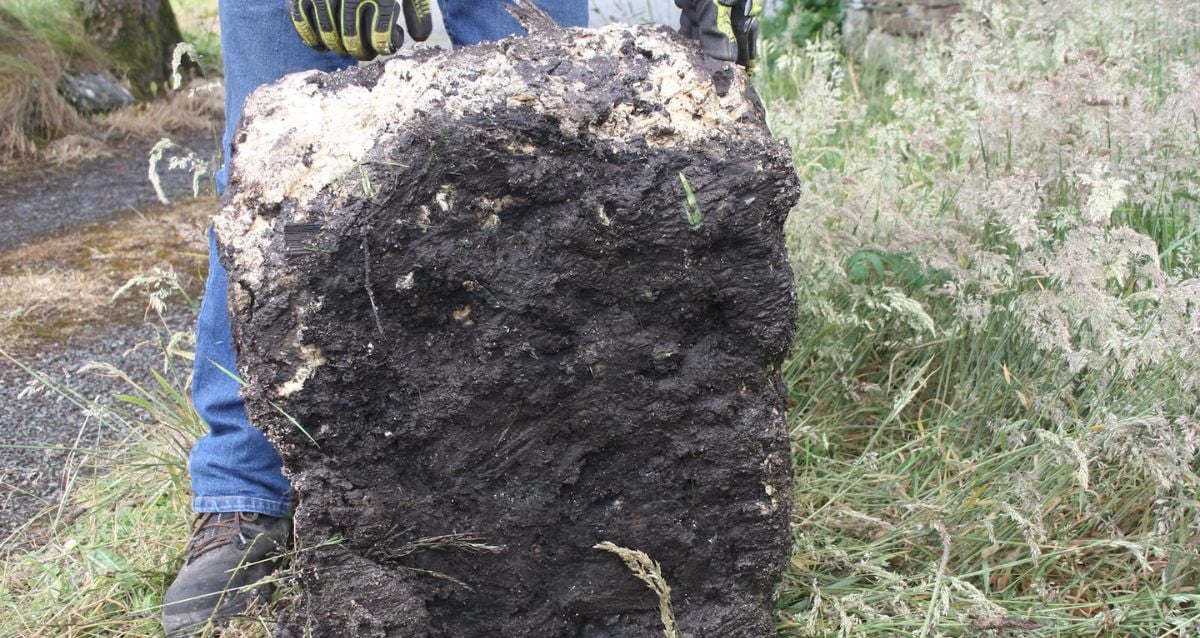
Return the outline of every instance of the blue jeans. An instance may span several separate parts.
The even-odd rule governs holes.
[[[194,445],[189,462],[196,512],[222,512],[245,511],[280,517],[291,514],[291,487],[281,472],[281,458],[265,436],[249,423],[239,389],[236,360],[227,305],[227,276],[217,256],[215,240],[210,232],[209,271],[197,329],[193,393],[194,406],[211,431]],[[351,66],[355,61],[326,52],[317,52],[305,46],[293,30],[283,0],[220,0],[219,13],[225,69],[227,121],[223,139],[225,163],[217,174],[218,192],[223,192],[228,180],[230,144],[245,98],[258,86],[273,82],[289,73],[313,69],[331,71]],[[519,32],[519,26],[503,7],[503,0],[440,0],[447,31],[455,47],[498,39]],[[562,26],[587,26],[587,0],[537,0]]]

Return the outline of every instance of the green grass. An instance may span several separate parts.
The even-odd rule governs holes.
[[[105,446],[72,448],[65,470],[67,498],[0,543],[0,617],[0,637],[125,637],[162,636],[160,618],[162,595],[182,563],[191,520],[187,459],[192,444],[206,429],[183,390],[190,378],[190,335],[163,333],[164,365],[143,385],[111,366],[97,365],[86,373],[111,375],[127,388],[110,406],[94,402],[29,371],[53,393],[85,410],[90,418],[79,440],[106,440]],[[220,635],[230,638],[262,637],[269,634],[269,626],[254,614],[240,620]]]
[[[64,0],[0,0],[0,8],[9,12],[14,16],[34,35],[50,45],[62,58],[66,63],[73,64],[94,65],[103,62],[103,54],[85,35],[82,24],[82,16],[77,3]]]
[[[186,396],[177,389],[184,387],[186,371],[177,364],[156,377],[153,386],[141,386],[114,369],[100,371],[117,376],[129,386],[129,394],[120,396],[115,407],[104,408],[64,388],[52,387],[62,397],[92,412],[88,430],[99,438],[121,437],[118,443],[97,449],[73,449],[65,474],[69,477],[68,494],[60,507],[45,513],[45,519],[0,544],[0,580],[6,584],[0,591],[1,636],[145,636],[161,634],[157,621],[161,597],[181,559],[182,541],[187,538],[189,521],[186,459],[190,444],[203,428]]]
[[[1194,19],[1168,22],[1160,3],[1060,3],[1049,16],[1018,0],[967,17],[956,35],[939,35],[920,43],[877,40],[850,57],[833,41],[796,48],[778,41],[757,82],[776,130],[791,140],[806,192],[789,225],[801,310],[801,334],[784,373],[795,408],[790,413],[796,467],[795,552],[778,607],[781,636],[969,636],[1007,625],[1017,636],[1195,636],[1200,570],[1194,355],[1189,310],[1198,247],[1195,160],[1200,151],[1196,114],[1178,103],[1191,85],[1171,72],[1196,65],[1200,35]],[[1093,195],[1119,180],[1129,183],[1109,215],[1087,221],[1088,211],[1107,211]],[[1028,315],[1040,305],[1068,309],[1052,336]],[[1010,212],[1025,194],[1036,237],[1024,240]],[[1163,350],[1151,364],[1116,344],[1125,339]],[[1042,112],[1040,100],[1061,105]]]

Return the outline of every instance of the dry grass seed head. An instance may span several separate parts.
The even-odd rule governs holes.
[[[657,595],[659,602],[660,619],[663,625],[665,638],[683,638],[675,619],[671,603],[671,589],[662,574],[660,565],[643,552],[619,546],[609,541],[604,541],[594,546],[594,548],[615,554],[622,559],[626,566],[635,577],[642,581]]]

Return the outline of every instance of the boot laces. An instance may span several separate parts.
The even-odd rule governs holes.
[[[258,515],[254,513],[234,512],[232,513],[203,513],[198,516],[194,525],[192,537],[188,550],[188,563],[193,561],[208,551],[233,543],[237,538],[239,550],[245,548],[250,542],[242,527],[242,523],[257,520]]]

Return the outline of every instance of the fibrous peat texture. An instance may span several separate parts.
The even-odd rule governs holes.
[[[706,59],[667,28],[611,26],[598,30],[551,30],[452,52],[428,52],[346,72],[293,75],[251,97],[236,145],[233,183],[216,226],[231,281],[230,300],[248,411],[276,444],[297,492],[298,596],[284,634],[517,638],[664,636],[658,597],[613,554],[593,548],[602,541],[644,552],[661,565],[682,637],[758,638],[772,634],[771,597],[789,550],[790,467],[780,366],[794,329],[793,277],[785,255],[781,226],[799,191],[786,148],[769,136],[761,106],[740,69]]]

